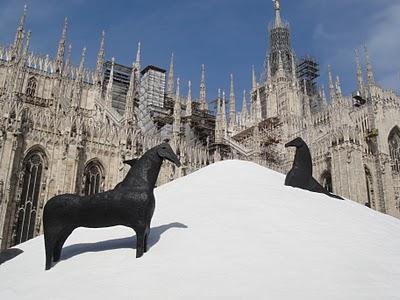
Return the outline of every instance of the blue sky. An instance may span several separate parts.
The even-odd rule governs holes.
[[[267,27],[274,14],[271,0],[155,0],[151,1],[135,0],[70,0],[66,1],[48,0],[0,0],[0,44],[11,42],[24,2],[28,4],[27,28],[32,30],[31,50],[40,53],[54,55],[65,15],[69,20],[69,41],[72,45],[74,62],[78,63],[81,50],[86,45],[88,49],[87,65],[93,68],[98,50],[100,33],[104,29],[106,33],[106,55],[109,60],[113,55],[118,63],[130,65],[135,55],[138,40],[142,42],[142,66],[152,64],[168,69],[171,51],[176,54],[176,74],[180,76],[182,84],[181,92],[186,93],[187,80],[192,80],[194,93],[197,98],[201,64],[205,63],[207,72],[207,91],[209,99],[215,96],[218,88],[229,89],[229,74],[234,73],[237,99],[241,100],[242,89],[249,89],[251,82],[251,65],[255,65],[258,75],[263,71],[263,63],[268,43]],[[282,15],[291,25],[293,46],[298,56],[310,54],[318,59],[321,65],[321,83],[326,85],[327,64],[331,64],[334,74],[341,77],[344,92],[349,93],[355,89],[354,49],[365,44],[369,47],[377,80],[382,86],[400,91],[400,0],[395,0],[281,0]]]

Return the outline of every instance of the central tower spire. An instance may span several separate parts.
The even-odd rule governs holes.
[[[291,47],[291,41],[289,25],[281,19],[281,0],[273,0],[273,5],[275,12],[275,19],[269,27],[269,32],[270,48],[269,53],[265,59],[266,63],[263,65],[268,66],[269,62],[271,70],[271,74],[273,77],[278,70],[279,66],[279,53],[281,53],[284,72],[285,71],[290,77],[292,73],[292,67],[293,51]],[[268,70],[265,70],[265,74],[267,74]]]
[[[273,0],[275,11],[275,27],[280,27],[282,22],[281,20],[280,11],[280,0]]]

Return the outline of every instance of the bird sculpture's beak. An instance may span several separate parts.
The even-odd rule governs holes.
[[[170,160],[173,163],[178,167],[181,167],[181,163],[179,159],[178,158],[175,153],[172,153],[171,157],[166,159]]]
[[[182,166],[181,165],[181,163],[179,159],[171,147],[168,145],[166,149],[162,149],[159,153],[160,156],[175,164],[178,167]]]
[[[296,146],[292,144],[292,140],[291,142],[289,142],[285,144],[285,148],[291,147],[295,147]]]

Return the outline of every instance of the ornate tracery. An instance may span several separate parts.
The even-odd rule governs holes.
[[[34,97],[36,92],[37,84],[37,79],[34,77],[30,77],[28,80],[26,91],[26,95],[29,97]]]
[[[388,138],[389,150],[390,155],[392,164],[392,170],[395,172],[399,173],[400,171],[400,130],[396,125],[391,131]]]
[[[92,195],[100,192],[103,191],[104,177],[104,169],[100,162],[96,160],[92,160],[87,164],[85,168],[83,181],[84,185],[83,194],[86,195]]]
[[[16,216],[14,226],[14,234],[13,243],[18,244],[26,241],[36,236],[39,232],[39,228],[38,224],[40,224],[38,216],[40,215],[38,210],[41,206],[40,192],[43,186],[44,173],[46,169],[46,158],[43,152],[39,151],[33,151],[27,154],[23,162],[19,186],[20,192],[17,201],[17,205]]]

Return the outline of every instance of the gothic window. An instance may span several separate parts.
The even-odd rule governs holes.
[[[32,77],[28,79],[28,82],[26,91],[26,95],[29,97],[34,97],[36,92],[37,85],[37,81],[35,77]]]
[[[92,195],[98,193],[102,191],[102,187],[104,180],[104,174],[103,169],[101,165],[98,161],[90,161],[92,162],[88,163],[85,169],[84,176],[84,195]]]
[[[372,175],[370,171],[366,166],[365,168],[366,187],[367,189],[367,203],[366,201],[365,205],[371,208],[375,208],[375,204],[374,193],[373,180]]]
[[[395,172],[399,173],[400,171],[400,131],[398,127],[396,126],[397,127],[393,128],[389,135],[388,141],[389,147],[389,151],[392,163],[392,170]]]
[[[23,162],[22,173],[20,184],[20,190],[21,188],[19,203],[16,214],[15,229],[14,244],[18,244],[26,241],[38,234],[38,230],[35,229],[37,221],[39,201],[43,175],[45,168],[45,158],[42,152],[36,151],[27,155]]]
[[[324,188],[329,192],[332,193],[333,191],[332,177],[330,172],[329,171],[325,171],[322,176],[321,179],[321,183]]]

